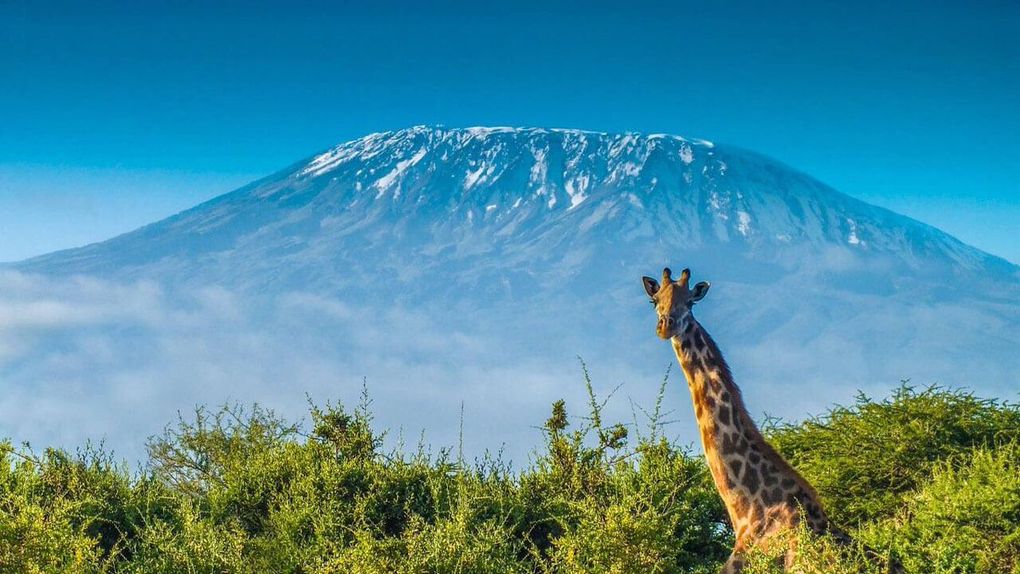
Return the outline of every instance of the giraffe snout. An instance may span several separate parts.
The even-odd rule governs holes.
[[[659,317],[656,330],[658,335],[662,338],[667,339],[671,337],[676,323],[675,319],[669,315]]]

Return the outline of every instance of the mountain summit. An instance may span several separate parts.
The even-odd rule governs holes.
[[[885,271],[939,277],[976,273],[1008,278],[1016,274],[1016,266],[964,244],[935,228],[846,196],[805,175],[756,153],[672,135],[611,134],[555,129],[416,127],[398,131],[373,134],[340,145],[280,172],[170,218],[106,242],[32,259],[19,265],[23,270],[125,277],[158,277],[171,282],[211,280],[236,286],[285,287],[296,281],[306,286],[342,291],[351,268],[369,267],[405,277],[452,264],[482,272],[567,275],[607,265],[613,269],[642,255],[646,263],[690,257],[713,266],[760,264],[780,272],[795,270],[847,270],[861,265]]]

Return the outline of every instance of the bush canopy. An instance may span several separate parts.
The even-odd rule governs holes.
[[[543,428],[545,439],[527,468],[515,469],[493,456],[468,463],[447,449],[435,455],[384,448],[381,435],[374,429],[367,401],[351,411],[337,404],[311,407],[309,425],[293,425],[261,407],[200,408],[150,440],[145,468],[133,472],[101,448],[86,447],[73,454],[51,448],[40,454],[5,441],[0,448],[0,573],[310,573],[399,574],[546,573],[715,573],[727,556],[734,537],[700,452],[690,452],[663,437],[658,405],[641,428],[607,423],[585,373],[591,398],[584,416],[572,418],[562,400],[555,403]],[[910,573],[1020,573],[1020,409],[1014,404],[976,397],[968,392],[935,387],[918,390],[904,384],[880,401],[865,396],[806,422],[766,424],[767,437],[817,489],[834,520],[878,553],[898,558]],[[826,539],[794,531],[798,541],[800,572],[883,572],[860,548],[841,548]],[[751,573],[775,570],[774,557],[754,556]]]

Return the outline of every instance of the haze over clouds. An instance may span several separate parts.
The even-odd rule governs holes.
[[[0,275],[0,374],[6,391],[0,401],[0,434],[37,445],[80,446],[87,440],[103,440],[125,458],[136,459],[142,454],[145,439],[197,405],[215,406],[229,402],[258,402],[296,420],[306,413],[308,397],[318,401],[341,399],[346,405],[356,405],[365,376],[381,426],[405,433],[412,445],[424,429],[437,447],[455,445],[461,401],[465,403],[468,450],[477,453],[505,442],[531,445],[548,403],[564,395],[581,400],[580,370],[572,360],[558,366],[531,360],[497,367],[479,339],[442,329],[410,310],[351,310],[344,302],[298,291],[264,299],[249,299],[215,287],[186,293],[171,293],[148,281],[126,284],[78,277],[69,281],[6,272]],[[522,446],[512,453],[522,458],[527,452]]]
[[[259,402],[296,421],[307,412],[306,395],[316,401],[339,400],[351,407],[358,401],[364,376],[380,427],[391,429],[391,445],[399,433],[412,446],[423,429],[434,448],[457,445],[461,401],[464,405],[465,450],[472,456],[505,444],[509,457],[524,463],[552,401],[565,397],[573,414],[583,412],[585,394],[579,364],[571,352],[584,354],[600,395],[622,384],[607,410],[609,416],[630,423],[633,419],[630,400],[650,408],[659,382],[672,359],[668,344],[653,339],[650,320],[633,322],[637,328],[621,329],[618,321],[609,321],[617,334],[606,341],[573,347],[550,341],[547,353],[522,352],[505,333],[458,330],[454,324],[405,308],[353,307],[337,299],[299,291],[257,298],[216,288],[173,293],[152,282],[121,283],[79,277],[70,282],[8,272],[0,274],[0,376],[7,390],[0,400],[0,434],[37,445],[79,446],[87,440],[104,440],[121,456],[134,461],[142,455],[145,439],[197,405]],[[965,385],[985,394],[1017,399],[1009,378],[1017,369],[1015,364],[959,366],[960,352],[929,346],[897,352],[897,343],[917,329],[965,349],[982,348],[986,341],[952,336],[983,330],[1007,346],[1015,344],[1016,312],[998,308],[1002,318],[956,305],[884,307],[872,296],[859,299],[872,313],[847,309],[841,325],[820,328],[813,314],[791,308],[788,319],[765,340],[741,334],[741,329],[765,330],[760,322],[771,317],[751,318],[733,293],[754,289],[722,282],[699,315],[723,348],[756,416],[766,413],[794,419],[852,399],[857,389],[882,397],[903,377],[914,376],[915,384],[942,383]],[[664,404],[681,422],[668,430],[685,442],[696,442],[694,425],[687,425],[690,398],[675,365]],[[888,337],[887,352],[876,352],[868,337]],[[540,332],[541,325],[530,324],[535,337],[554,339],[565,334]]]

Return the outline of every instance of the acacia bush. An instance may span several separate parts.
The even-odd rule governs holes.
[[[994,448],[1020,440],[1020,407],[992,399],[981,399],[966,391],[932,387],[918,390],[904,383],[880,402],[859,393],[853,405],[835,407],[826,414],[803,422],[771,425],[766,434],[774,446],[811,482],[825,502],[831,518],[845,527],[854,528],[868,522],[891,517],[899,511],[910,494],[931,478],[935,468],[944,464],[964,463],[975,448]]]
[[[664,438],[657,406],[642,427],[606,423],[593,392],[585,416],[570,417],[563,401],[555,403],[544,427],[545,440],[526,469],[513,469],[495,456],[468,463],[448,449],[430,457],[423,446],[411,452],[384,449],[382,435],[373,428],[367,399],[350,412],[341,405],[311,406],[309,425],[295,425],[260,407],[199,408],[150,440],[145,469],[133,473],[98,446],[72,453],[49,449],[41,454],[0,442],[0,572],[147,573],[530,573],[547,574],[705,573],[717,571],[732,544],[732,532],[701,455]],[[1020,410],[1013,404],[977,398],[963,391],[902,386],[880,402],[861,396],[851,405],[799,424],[773,424],[766,431],[775,444],[817,486],[832,515],[880,556],[897,556],[910,573],[1020,573]],[[883,567],[859,547],[844,548],[805,532],[791,532],[798,539],[798,570],[831,574],[884,572]],[[776,571],[776,556],[752,555],[750,574]]]

